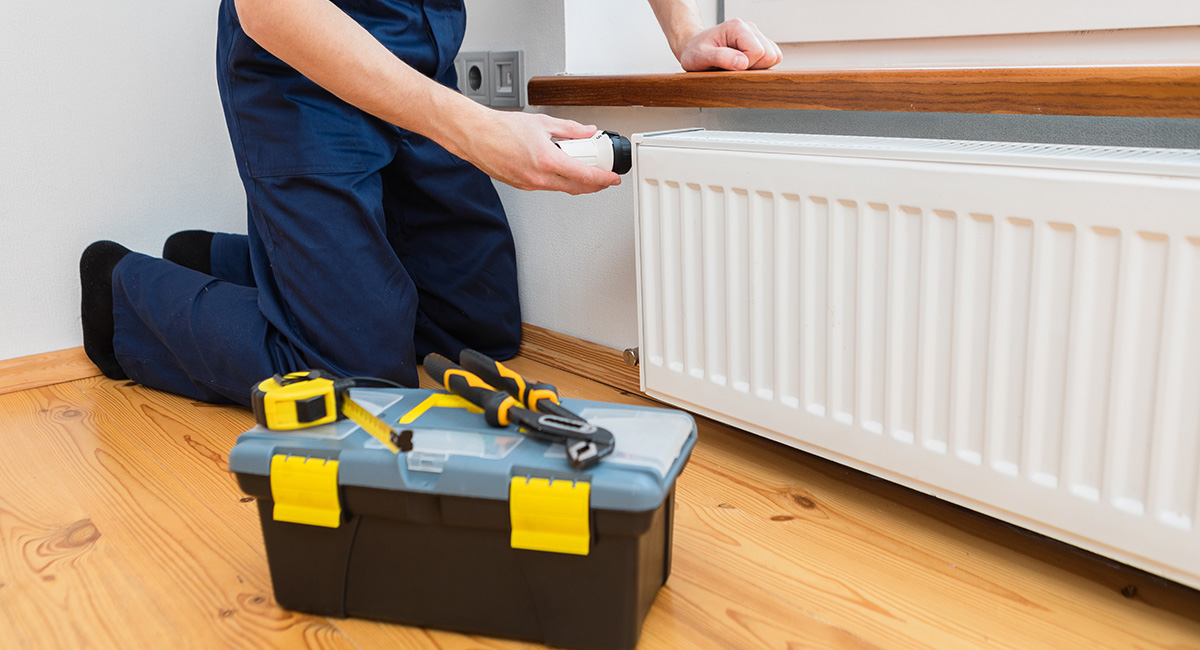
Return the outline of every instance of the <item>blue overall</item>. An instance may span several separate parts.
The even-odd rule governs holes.
[[[488,176],[426,138],[377,119],[334,97],[258,46],[241,30],[232,0],[222,0],[218,34],[218,84],[239,171],[248,201],[248,236],[216,234],[212,244],[212,276],[134,252],[114,268],[115,353],[124,371],[138,383],[205,401],[248,403],[251,385],[276,373],[308,368],[324,369],[342,376],[371,375],[415,386],[417,360],[433,350],[453,358],[466,346],[503,360],[515,354],[521,338],[514,243],[498,196]],[[462,0],[336,0],[336,4],[410,66],[448,87],[457,87],[453,61],[466,28]]]

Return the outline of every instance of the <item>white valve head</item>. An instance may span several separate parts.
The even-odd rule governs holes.
[[[555,144],[570,156],[588,165],[613,171],[619,174],[626,174],[632,167],[632,154],[629,140],[614,132],[606,131],[599,131],[591,138],[571,140],[559,140]]]

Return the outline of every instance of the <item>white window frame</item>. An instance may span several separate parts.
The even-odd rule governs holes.
[[[1147,28],[1200,25],[1200,0],[1054,0],[922,0],[918,2],[890,0],[725,0],[725,17],[737,17],[755,22],[766,35],[781,43],[790,43],[923,38]]]

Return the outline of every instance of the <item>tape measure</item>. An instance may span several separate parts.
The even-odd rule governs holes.
[[[305,370],[276,376],[258,383],[252,390],[251,402],[257,423],[271,430],[289,431],[334,422],[344,417],[351,420],[395,453],[412,450],[412,431],[399,432],[352,400],[349,395],[349,389],[357,384],[354,379],[336,378],[320,370]]]

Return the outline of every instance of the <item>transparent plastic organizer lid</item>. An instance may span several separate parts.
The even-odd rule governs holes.
[[[686,414],[668,411],[596,407],[587,407],[578,413],[591,424],[609,430],[614,435],[615,445],[613,453],[602,461],[602,465],[611,464],[652,468],[665,478],[680,455],[694,427],[692,419]],[[555,445],[549,451],[547,455],[555,453],[566,456],[562,445]]]
[[[385,389],[357,388],[351,388],[350,397],[357,403],[372,414],[378,416],[387,408],[403,399],[403,396],[399,396],[393,391]]]
[[[502,459],[512,452],[525,438],[518,433],[498,431],[494,434],[472,431],[441,429],[415,428],[413,432],[413,450],[403,455],[410,470],[440,473],[450,456],[468,456],[486,459]],[[399,401],[392,391],[355,390],[351,394],[353,399],[374,415],[381,416],[386,409]],[[365,449],[384,449],[384,444],[372,438],[362,443]]]
[[[446,463],[451,456],[468,456],[491,460],[501,459],[507,456],[527,438],[517,433],[503,433],[491,434],[474,431],[465,431],[434,429],[414,429],[413,438],[413,450],[405,454],[405,462],[409,470],[439,473],[443,470]]]

